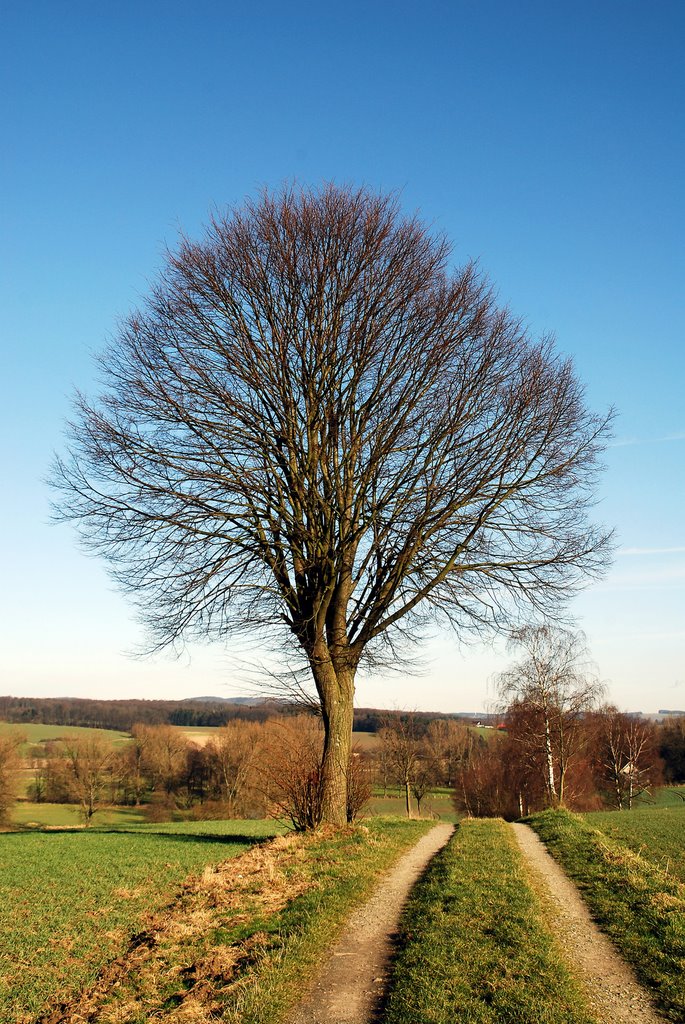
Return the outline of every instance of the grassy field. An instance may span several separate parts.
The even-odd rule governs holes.
[[[685,861],[682,854],[685,849],[685,803],[679,801],[677,805],[664,803],[660,806],[635,808],[629,812],[599,812],[582,815],[587,822],[617,842],[627,847],[685,883]]]
[[[83,827],[83,817],[79,806],[70,804],[36,803],[22,800],[12,807],[11,818],[12,825],[21,828]],[[145,815],[141,809],[111,806],[97,810],[93,820],[94,827],[123,828],[146,822]],[[422,817],[433,820],[455,822],[460,819],[453,807],[451,790],[436,790],[422,800]],[[405,813],[404,796],[390,789],[386,797],[382,797],[382,791],[377,789],[365,811],[364,820],[374,816],[404,817]],[[417,805],[412,800],[415,814]]]
[[[547,811],[532,816],[529,821],[568,874],[578,885],[593,915],[649,988],[670,1020],[681,1022],[685,1019],[685,885],[646,856],[642,856],[604,830],[600,830],[581,817],[564,811]],[[626,819],[642,829],[642,842],[650,845],[648,825],[660,815],[666,818],[673,816],[674,811],[665,808],[655,812],[626,812]],[[613,815],[603,814],[600,819],[612,819]]]
[[[31,766],[32,759],[43,756],[43,744],[47,741],[56,741],[69,736],[82,736],[95,735],[106,740],[116,749],[131,741],[130,735],[119,731],[76,727],[36,724],[17,724],[0,721],[0,736],[8,734],[18,734],[25,738],[19,750],[23,763],[16,773],[16,789],[18,797],[23,798],[29,793],[29,788],[34,781],[34,771]]]
[[[23,829],[28,828],[37,829],[46,828],[83,828],[83,815],[79,805],[71,804],[37,803],[20,801],[12,807],[11,818],[12,826]],[[125,829],[133,825],[143,824],[146,820],[142,811],[136,808],[112,806],[99,808],[93,819],[93,825],[98,829],[106,828]]]
[[[301,994],[303,983],[355,904],[367,896],[378,875],[430,827],[430,823],[387,820],[340,832],[283,837],[243,853],[255,835],[271,827],[268,823],[222,822],[140,827],[127,833],[9,834],[0,837],[0,936],[0,961],[12,955],[13,968],[3,976],[0,992],[0,1021],[15,1024],[72,995],[69,1013],[76,1019],[90,1019],[95,1007],[101,1023],[222,1019],[243,1024],[271,1024],[282,1019]],[[76,997],[77,990],[87,991],[87,1005]],[[196,872],[196,879],[178,885],[189,872]],[[217,863],[241,853],[240,859]]]
[[[0,736],[9,733],[19,733],[25,738],[25,742],[22,746],[21,753],[23,757],[30,757],[36,746],[50,740],[54,741],[69,736],[85,736],[94,734],[111,742],[113,746],[121,746],[130,741],[130,734],[113,730],[65,726],[34,724],[17,724],[0,721]]]
[[[640,795],[636,800],[634,806],[636,810],[642,807],[680,807],[685,806],[685,786],[664,786],[647,793]]]
[[[123,949],[144,913],[168,903],[187,874],[244,851],[254,839],[273,831],[273,823],[251,822],[205,822],[170,826],[149,826],[127,833],[78,832],[74,833],[9,833],[0,835],[0,962],[12,965],[0,974],[0,1019],[5,1024],[19,1020],[23,1014],[36,1015],[50,1000],[61,999],[93,979],[98,969]]]
[[[400,935],[400,951],[394,965],[384,1024],[452,1024],[456,1021],[499,1024],[590,1024],[594,1019],[584,1007],[580,990],[560,962],[560,953],[547,930],[527,878],[509,827],[499,820],[464,821],[446,849],[437,856],[413,892],[403,918]]]
[[[421,816],[435,820],[450,822],[458,822],[460,816],[456,813],[453,803],[453,791],[446,789],[436,789],[422,799],[421,806]],[[385,797],[380,787],[375,787],[373,795],[365,813],[370,816],[374,815],[405,816],[405,796],[393,788],[388,788]],[[417,814],[416,801],[412,796],[412,803],[413,813]]]

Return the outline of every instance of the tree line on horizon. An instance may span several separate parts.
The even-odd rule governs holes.
[[[426,799],[438,787],[451,790],[456,809],[465,815],[517,818],[548,806],[565,806],[573,810],[630,809],[637,798],[666,783],[685,783],[685,717],[659,724],[603,706],[590,709],[548,708],[549,738],[540,708],[519,699],[505,711],[501,729],[484,732],[450,719],[423,720],[413,713],[399,713],[383,719],[374,750],[353,749],[348,768],[348,820],[355,821],[375,791],[377,795],[402,794],[407,815],[425,813]],[[171,820],[175,817],[216,818],[277,816],[287,819],[296,828],[316,827],[323,819],[320,778],[323,730],[317,717],[300,715],[255,722],[234,720],[216,730],[202,746],[171,725],[134,725],[130,742],[117,748],[96,732],[48,740],[32,753],[29,801],[78,804],[87,824],[102,806],[137,807],[149,821]],[[21,733],[0,738],[0,819],[6,818],[14,802]]]
[[[0,720],[19,725],[37,724],[106,729],[128,732],[137,724],[156,725],[171,725],[189,728],[221,727],[235,720],[263,722],[272,717],[316,713],[300,701],[274,698],[255,699],[254,703],[237,703],[196,699],[174,700],[63,698],[45,698],[0,696]],[[354,720],[354,731],[377,732],[386,717],[401,713],[393,710],[355,707]],[[436,718],[463,720],[463,716],[457,713],[415,711],[416,718],[426,724]],[[481,720],[488,720],[491,716],[484,714]]]

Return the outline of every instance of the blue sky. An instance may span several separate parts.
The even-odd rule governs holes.
[[[522,2],[229,3],[121,2],[115,5],[7,1],[1,24],[0,313],[3,501],[0,505],[4,584],[0,593],[3,659],[0,692],[22,695],[147,696],[232,695],[241,679],[236,652],[194,648],[184,660],[134,661],[123,653],[136,645],[139,630],[98,564],[81,553],[70,528],[50,525],[45,477],[52,451],[59,448],[72,387],[93,390],[92,357],[147,288],[180,229],[197,236],[214,205],[235,204],[264,184],[332,180],[400,190],[402,204],[453,239],[455,263],[477,257],[507,303],[538,333],[554,331],[560,349],[573,357],[593,409],[616,405],[619,415],[601,489],[598,517],[617,527],[619,550],[612,572],[573,603],[612,701],[630,710],[685,706],[685,383],[684,328],[685,6],[680,2]],[[460,649],[455,639],[441,635],[426,646],[425,674],[418,680],[376,677],[359,682],[358,704],[479,710],[493,694],[487,679],[509,659],[500,649]]]

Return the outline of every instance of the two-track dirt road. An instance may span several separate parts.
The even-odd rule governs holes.
[[[297,1010],[290,1018],[290,1024],[375,1024],[385,995],[393,940],[404,904],[413,885],[436,852],[445,845],[454,829],[451,825],[439,824],[404,856],[379,886],[371,899],[355,913]],[[576,888],[549,854],[534,832],[525,825],[515,824],[512,828],[542,900],[547,904],[549,924],[572,972],[577,976],[585,992],[589,1008],[601,1024],[663,1024],[664,1019],[655,1010],[649,997],[608,939],[594,923]]]

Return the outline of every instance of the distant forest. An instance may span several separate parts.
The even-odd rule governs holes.
[[[263,722],[276,716],[289,716],[313,711],[305,706],[283,700],[268,699],[251,703],[203,700],[98,700],[79,698],[36,698],[0,696],[0,720],[18,724],[28,723],[76,727],[102,728],[129,732],[134,724],[157,725],[172,725],[188,727],[219,727],[235,720]],[[354,731],[376,732],[387,720],[401,713],[376,709],[360,708],[355,710]],[[427,712],[415,712],[414,717],[424,730],[435,719],[463,720],[462,716]]]

